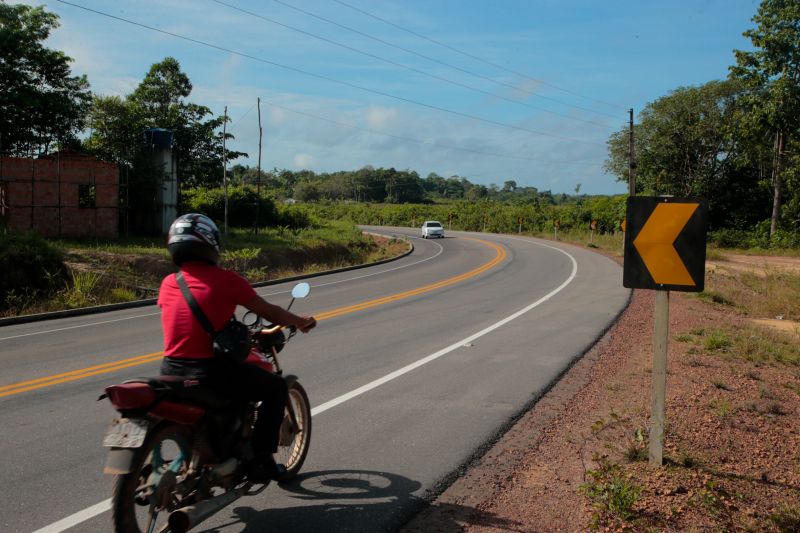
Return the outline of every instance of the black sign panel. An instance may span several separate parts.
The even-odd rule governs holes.
[[[630,288],[638,288],[693,292],[702,292],[704,287],[707,214],[707,206],[704,200],[682,198],[633,196],[627,202],[623,286]]]

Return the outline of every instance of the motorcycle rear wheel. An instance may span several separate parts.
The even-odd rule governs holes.
[[[112,499],[112,519],[115,533],[152,533],[160,530],[166,525],[170,506],[175,503],[173,490],[169,487],[169,471],[178,476],[185,474],[191,460],[191,432],[184,426],[176,424],[170,424],[158,427],[147,436],[142,446],[135,451],[131,473],[116,475]],[[157,486],[148,488],[148,480],[154,472],[162,479],[160,491]],[[161,492],[159,495],[152,492]],[[159,502],[153,501],[160,498]]]
[[[282,464],[286,467],[286,472],[276,480],[280,483],[289,481],[297,476],[305,460],[309,450],[311,434],[311,412],[310,403],[306,391],[297,381],[289,383],[288,396],[288,403],[283,422],[281,426],[278,451],[275,455],[276,462]],[[294,415],[294,424],[290,412],[290,408]]]

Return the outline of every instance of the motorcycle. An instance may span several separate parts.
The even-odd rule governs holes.
[[[258,494],[269,485],[248,480],[243,466],[255,456],[250,442],[257,415],[257,403],[239,404],[201,385],[197,381],[178,376],[132,379],[106,388],[101,399],[107,397],[119,413],[110,426],[102,444],[109,449],[104,472],[115,476],[112,500],[112,519],[115,533],[186,532],[242,496]],[[256,365],[284,378],[288,387],[288,401],[280,431],[279,450],[274,459],[287,468],[277,481],[286,482],[298,475],[308,453],[311,433],[311,409],[307,394],[295,375],[283,376],[277,355],[296,333],[296,329],[274,325],[264,326],[261,317],[248,312],[242,319],[250,329],[251,349],[245,363]],[[306,282],[293,287],[290,309],[296,298],[306,297],[311,289]]]

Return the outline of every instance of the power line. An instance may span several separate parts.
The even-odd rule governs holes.
[[[533,109],[595,126],[600,126],[596,122],[575,117],[544,108],[536,106],[498,94],[487,91],[406,65],[321,36],[286,24],[267,17],[230,4],[221,0],[212,0],[213,2],[231,9],[311,37],[322,41],[386,63],[391,65],[412,71],[422,75],[489,96]]]
[[[256,107],[257,103],[254,103],[244,114],[235,121],[231,120],[232,123],[236,124],[244,118]]]
[[[497,84],[505,86],[519,92],[523,92],[532,96],[551,101],[566,106],[596,114],[604,115],[613,118],[618,118],[617,116],[607,113],[572,104],[553,98],[536,93],[532,91],[503,82],[437,59],[432,57],[395,44],[321,16],[297,7],[281,0],[272,0],[275,2],[294,10],[357,34],[383,44],[436,63],[459,71],[466,74]],[[547,83],[522,75],[527,78],[548,85]]]
[[[470,58],[507,72],[576,96],[612,107],[619,109],[627,109],[622,106],[591,97],[585,96],[570,90],[547,82],[543,80],[531,77],[525,74],[484,59],[414,31],[401,26],[388,20],[368,12],[341,0],[332,0],[335,2],[346,7],[413,35],[450,50]]]
[[[64,0],[55,0],[60,3],[143,28],[207,47],[301,74],[356,89],[427,108],[502,127],[553,138],[597,146],[602,144],[529,129],[461,112],[376,90],[345,81],[314,73],[286,65],[217,45],[151,26],[77,4]]]

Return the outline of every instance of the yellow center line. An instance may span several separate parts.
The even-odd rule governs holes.
[[[317,320],[321,321],[401,300],[455,284],[478,275],[492,268],[502,262],[507,256],[507,252],[502,246],[486,241],[478,239],[470,239],[495,249],[496,255],[492,260],[472,270],[454,277],[400,293],[354,304],[352,305],[323,312],[316,315]],[[0,387],[0,398],[63,383],[157,361],[161,358],[163,352],[151,353],[54,375],[11,384]]]

